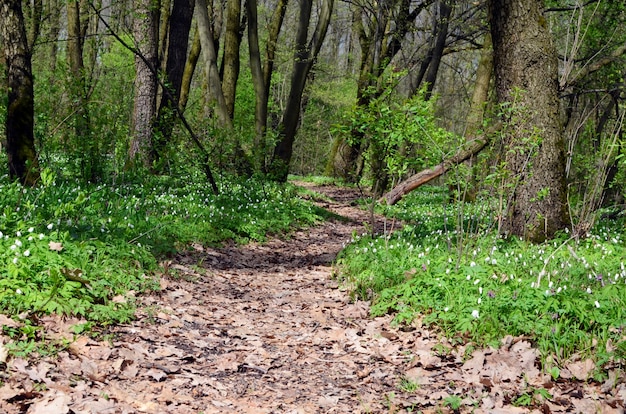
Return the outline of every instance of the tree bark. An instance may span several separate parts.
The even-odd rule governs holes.
[[[257,0],[247,0],[246,5],[248,28],[249,61],[255,94],[255,132],[254,147],[256,156],[255,167],[260,170],[264,169],[267,150],[264,138],[266,133],[268,118],[269,93],[278,38],[283,23],[288,0],[279,0],[271,19],[268,29],[268,38],[265,53],[265,58],[263,63],[259,44],[258,25]]]
[[[135,58],[136,77],[135,82],[135,93],[132,123],[132,137],[129,150],[129,160],[131,164],[137,161],[145,167],[149,167],[153,164],[152,129],[153,123],[155,119],[158,88],[157,72],[158,62],[158,24],[160,5],[153,0],[143,0],[136,4],[136,12],[133,23],[133,29],[137,51]]]
[[[195,4],[193,0],[173,0],[173,6],[170,18],[167,53],[166,74],[168,93],[163,93],[159,107],[155,125],[152,157],[157,163],[162,160],[167,143],[170,141],[175,119],[174,115],[179,108],[179,102],[185,65],[187,58],[189,35]]]
[[[97,153],[97,145],[91,134],[91,122],[88,104],[89,100],[88,81],[83,56],[83,50],[88,21],[81,19],[81,2],[77,1],[67,2],[67,29],[68,33],[67,54],[70,72],[72,77],[71,87],[74,103],[73,114],[74,129],[79,158],[82,179],[93,181],[99,180],[101,173],[100,158]]]
[[[196,0],[196,16],[200,38],[202,52],[209,89],[210,98],[214,101],[214,109],[220,126],[230,129],[232,128],[232,120],[229,114],[223,92],[217,64],[217,54],[213,40],[213,36],[210,24],[206,0]]]
[[[425,81],[427,85],[426,90],[425,99],[428,100],[431,98],[439,70],[440,64],[443,56],[448,34],[449,19],[453,8],[448,3],[448,1],[439,1],[439,14],[436,24],[435,22],[436,32],[436,36],[433,48],[430,53],[428,69],[426,72]]]
[[[312,7],[312,0],[300,0],[300,11],[296,39],[296,49],[289,96],[279,129],[279,139],[275,147],[270,173],[273,178],[279,181],[287,181],[293,150],[293,145],[300,120],[302,100],[306,81],[326,35],[335,0],[324,0],[318,18],[317,25],[311,38],[307,44],[309,23]]]
[[[486,33],[484,40],[480,58],[476,73],[476,79],[465,126],[465,134],[469,141],[483,126],[485,108],[488,102],[490,86],[493,72],[493,51],[491,37],[490,33]],[[467,177],[467,183],[463,189],[462,198],[466,201],[473,202],[476,198],[478,188],[477,177],[477,173],[473,165],[473,157],[466,161],[470,171]]]
[[[180,109],[184,112],[188,101],[194,72],[201,54],[201,44],[199,32],[196,29],[192,43],[188,58],[185,67],[182,80],[181,93],[179,100]]]
[[[542,11],[545,3],[541,0],[489,0],[489,15],[494,51],[496,89],[499,101],[511,105],[511,109],[504,121],[506,125],[504,140],[506,166],[509,172],[509,189],[507,209],[501,230],[504,234],[516,235],[535,242],[540,242],[550,238],[569,223],[566,199],[565,150],[563,129],[559,119],[558,74],[557,55]]]
[[[8,164],[10,177],[18,180],[25,185],[34,185],[39,178],[38,161],[34,141],[34,103],[33,80],[31,58],[25,27],[23,14],[20,0],[7,0],[0,3],[0,28],[4,42],[4,52],[7,66],[8,94],[6,121],[6,129]]]
[[[236,90],[237,83],[240,70],[240,46],[242,34],[241,11],[241,0],[227,0],[226,30],[224,36],[223,74],[222,79],[222,87],[226,108],[230,118],[234,119],[234,114]]]

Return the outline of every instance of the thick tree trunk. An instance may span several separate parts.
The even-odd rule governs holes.
[[[564,228],[569,222],[566,200],[565,153],[563,129],[559,119],[558,74],[557,56],[545,19],[542,14],[544,4],[542,0],[489,0],[489,14],[494,51],[496,88],[499,101],[510,105],[510,113],[504,120],[506,124],[504,141],[506,167],[509,171],[510,189],[506,213],[501,231],[537,242],[543,241],[554,236],[555,232]]]
[[[152,0],[143,0],[136,4],[137,8],[133,23],[133,29],[137,50],[144,56],[135,55],[136,76],[135,81],[135,93],[132,124],[132,137],[129,150],[129,160],[131,164],[137,161],[145,167],[150,167],[153,161],[152,134],[152,127],[155,119],[158,88],[157,70],[158,64],[158,24],[160,5]]]
[[[29,185],[34,185],[39,178],[38,163],[34,142],[34,102],[33,81],[30,51],[28,47],[23,15],[20,0],[8,0],[0,3],[0,28],[4,42],[4,52],[7,66],[8,96],[6,123],[7,151],[10,176],[15,179],[19,179],[22,184]]]

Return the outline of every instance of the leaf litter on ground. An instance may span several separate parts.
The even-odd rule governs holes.
[[[540,369],[538,351],[524,338],[505,337],[500,348],[475,349],[469,344],[452,343],[416,320],[408,326],[392,325],[392,316],[369,317],[369,302],[353,301],[332,277],[332,261],[346,239],[368,227],[369,213],[349,205],[357,194],[352,190],[310,185],[310,189],[325,194],[324,207],[349,220],[332,220],[291,235],[287,240],[275,239],[243,246],[233,244],[220,248],[195,247],[173,258],[160,282],[161,290],[138,298],[142,302],[135,322],[108,328],[107,337],[97,339],[74,333],[73,326],[81,321],[48,316],[44,321],[46,335],[68,345],[48,357],[13,358],[6,362],[0,389],[0,412],[13,413],[354,413],[393,412],[552,413],[581,412],[623,413],[626,390],[623,380],[610,373],[605,384],[574,379],[588,377],[592,367],[587,360],[572,361],[556,380]],[[0,314],[0,322],[16,323]],[[453,401],[461,401],[456,412]]]

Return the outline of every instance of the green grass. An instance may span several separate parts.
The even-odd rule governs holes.
[[[322,220],[324,211],[301,199],[293,186],[254,181],[224,180],[219,197],[213,195],[209,187],[201,178],[190,176],[176,178],[150,177],[143,180],[115,185],[82,185],[75,182],[57,181],[49,172],[43,171],[42,185],[36,188],[24,188],[4,177],[0,179],[0,262],[4,264],[0,269],[0,312],[24,322],[39,314],[53,313],[79,316],[99,326],[127,321],[133,318],[135,307],[133,301],[135,293],[157,288],[158,261],[195,243],[215,245],[228,240],[244,243],[251,240],[262,241],[270,234],[278,234]],[[9,332],[14,339],[33,339],[37,329],[20,329]]]
[[[408,225],[391,236],[359,236],[350,241],[338,260],[339,276],[357,297],[373,300],[372,315],[394,314],[396,323],[409,323],[420,315],[424,322],[438,328],[447,337],[462,336],[479,345],[496,345],[506,335],[525,336],[531,339],[545,355],[556,355],[559,359],[570,357],[576,353],[591,357],[601,364],[623,359],[626,349],[623,332],[626,327],[626,246],[624,242],[624,221],[609,221],[599,224],[587,238],[576,240],[563,233],[557,239],[538,245],[528,244],[516,238],[502,238],[496,234],[491,208],[486,202],[461,205],[449,205],[444,188],[428,187],[416,191],[396,206],[383,208],[387,215],[403,219]]]

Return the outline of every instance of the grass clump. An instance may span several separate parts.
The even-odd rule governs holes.
[[[0,312],[24,321],[40,314],[53,313],[78,316],[100,325],[125,322],[133,318],[135,293],[158,287],[155,276],[159,260],[194,243],[214,245],[230,239],[242,243],[252,240],[263,241],[268,234],[286,232],[297,226],[307,225],[322,219],[320,211],[298,197],[294,187],[252,180],[244,181],[233,180],[225,181],[217,197],[200,178],[189,176],[176,178],[152,177],[122,184],[83,184],[67,181],[58,181],[44,170],[41,186],[34,188],[25,188],[5,177],[0,178],[0,260],[4,265],[0,271]]]
[[[531,339],[542,352],[564,358],[580,353],[602,362],[624,358],[626,349],[623,333],[626,323],[624,311],[626,302],[626,247],[620,229],[624,229],[624,222],[602,222],[587,238],[577,240],[564,233],[554,240],[538,245],[526,243],[516,238],[502,238],[497,234],[493,220],[484,204],[449,205],[441,188],[431,187],[414,192],[396,207],[386,207],[388,215],[403,219],[407,224],[393,235],[355,236],[339,257],[340,277],[351,287],[355,296],[373,300],[372,315],[394,313],[396,323],[409,323],[420,314],[426,324],[439,327],[444,335],[451,337],[459,335],[481,345],[495,345],[506,335],[525,336]]]

